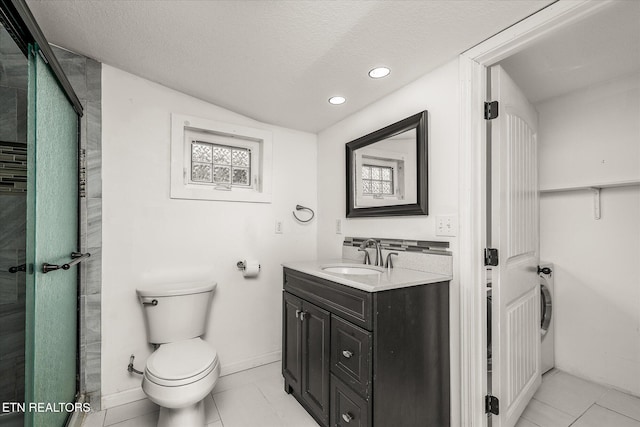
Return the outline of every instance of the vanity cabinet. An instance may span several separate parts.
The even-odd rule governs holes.
[[[391,426],[414,427],[446,427],[450,422],[449,325],[448,281],[439,282],[374,292],[368,292],[284,267],[283,314],[283,343],[282,370],[285,381],[285,391],[292,394],[322,426],[341,427],[387,427]]]
[[[326,426],[329,416],[329,394],[328,381],[329,371],[330,313],[319,307],[285,292],[283,301],[284,313],[284,329],[283,374],[291,390],[305,402],[307,409],[311,411],[315,418],[321,420]]]

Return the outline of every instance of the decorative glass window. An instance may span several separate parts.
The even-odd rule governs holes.
[[[191,147],[191,178],[192,182],[210,183],[229,186],[239,186],[246,187],[251,186],[251,150],[247,148],[208,143],[203,141],[193,140]]]
[[[394,193],[393,177],[394,175],[392,167],[379,166],[373,165],[365,165],[362,166],[362,186],[364,195],[393,195]]]
[[[217,122],[190,116],[171,114],[171,197],[177,199],[193,199],[244,202],[271,203],[272,173],[272,133],[267,130],[247,127],[236,124]]]

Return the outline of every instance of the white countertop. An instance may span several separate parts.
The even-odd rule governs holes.
[[[281,264],[284,267],[347,286],[369,292],[376,292],[381,291],[452,280],[451,276],[401,268],[384,269],[380,274],[360,275],[351,275],[329,272],[322,269],[323,267],[334,266],[371,267],[356,263],[352,260],[332,259],[328,260],[305,261],[299,262],[288,262]]]

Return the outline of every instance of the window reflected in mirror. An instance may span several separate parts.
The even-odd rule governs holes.
[[[399,215],[427,215],[427,157],[426,134],[427,112],[425,111],[353,141],[347,144],[347,217]]]

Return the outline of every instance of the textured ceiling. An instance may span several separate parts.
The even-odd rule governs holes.
[[[501,62],[502,66],[517,83],[532,103],[539,102],[618,77],[640,71],[640,0],[613,2],[596,13],[550,34],[533,45]]]
[[[312,132],[321,130],[409,83],[476,44],[553,2],[553,0],[412,0],[268,1],[204,1],[26,0],[48,40],[52,43],[190,95],[264,122]],[[381,80],[372,80],[366,75],[370,68],[384,64],[392,69],[391,75]],[[342,106],[332,106],[326,100],[337,93],[348,98]]]

